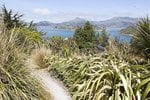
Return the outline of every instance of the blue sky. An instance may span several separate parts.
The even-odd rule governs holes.
[[[24,20],[29,21],[34,20],[35,22],[45,20],[52,22],[60,22],[67,21],[73,19],[77,17],[84,18],[88,20],[96,20],[98,21],[120,16],[121,17],[142,17],[148,15],[150,15],[150,0],[1,0],[0,3],[1,7],[4,3],[8,9],[12,9],[16,12],[18,12],[22,14],[24,14]]]

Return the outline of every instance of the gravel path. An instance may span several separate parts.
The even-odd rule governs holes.
[[[49,73],[45,70],[41,69],[43,70],[40,69],[38,70],[36,70],[32,71],[33,75],[39,80],[46,90],[46,91],[50,93],[52,97],[52,100],[71,100],[71,98],[69,92],[67,92],[67,89],[61,84],[63,83],[61,83],[57,80],[51,77]]]

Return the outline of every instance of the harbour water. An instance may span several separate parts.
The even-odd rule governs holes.
[[[39,27],[38,29],[46,34],[42,37],[46,38],[54,36],[60,36],[64,38],[66,38],[73,37],[74,33],[74,31],[73,30],[59,29],[51,29],[47,26],[41,26],[43,27]],[[122,28],[109,28],[111,29],[107,29],[106,31],[109,36],[113,38],[117,38],[119,41],[124,42],[128,42],[129,43],[131,39],[131,37],[130,36],[125,34],[121,34],[120,31]],[[98,33],[97,31],[96,33]]]

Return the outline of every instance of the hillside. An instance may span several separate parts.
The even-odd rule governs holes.
[[[120,28],[125,27],[125,28],[129,26],[135,25],[138,20],[138,18],[122,17],[115,17],[107,20],[101,21],[90,21],[95,28],[96,29],[101,29],[102,27],[111,28]],[[49,26],[50,28],[63,29],[74,29],[81,26],[85,24],[86,21],[87,23],[87,20],[80,18],[76,17],[78,18],[76,18],[72,20],[60,23],[52,23],[47,21],[43,21],[36,23],[38,27],[39,26]]]
[[[106,20],[107,21],[101,21],[100,20],[99,25],[101,25],[108,28],[113,28],[126,27],[131,26],[136,24],[138,20],[138,18],[122,17],[114,17],[114,18]]]

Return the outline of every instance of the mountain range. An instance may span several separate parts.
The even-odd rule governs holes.
[[[138,18],[124,17],[115,17],[107,20],[101,21],[89,21],[94,27],[95,29],[99,30],[105,27],[106,28],[125,28],[136,24],[139,20]],[[47,26],[51,28],[52,29],[76,29],[76,28],[81,26],[85,24],[88,20],[82,19],[84,18],[77,18],[79,17],[76,18],[72,20],[60,23],[54,23],[47,21],[41,21],[35,24],[38,26]]]

